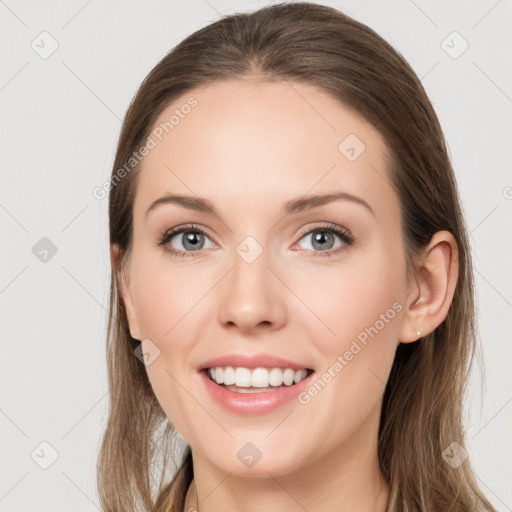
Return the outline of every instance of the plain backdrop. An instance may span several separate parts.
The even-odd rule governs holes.
[[[192,32],[227,13],[253,10],[269,3],[214,0],[128,2],[89,0],[60,1],[0,0],[1,68],[0,83],[2,156],[0,198],[0,218],[2,230],[0,290],[1,322],[1,395],[0,412],[1,448],[0,511],[94,511],[99,509],[95,483],[95,463],[107,405],[105,353],[106,313],[110,275],[108,244],[108,199],[96,200],[91,191],[109,179],[122,118],[140,82],[167,51]],[[404,55],[420,77],[440,119],[458,180],[471,236],[479,306],[478,317],[482,353],[486,370],[484,382],[476,364],[466,402],[468,449],[481,486],[500,512],[512,510],[512,445],[511,326],[512,293],[510,263],[512,259],[511,87],[512,7],[510,0],[486,1],[324,1],[372,27]]]

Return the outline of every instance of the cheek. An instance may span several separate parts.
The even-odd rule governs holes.
[[[323,366],[310,387],[302,396],[301,403],[306,409],[310,408],[312,421],[319,430],[326,423],[339,425],[339,430],[326,433],[325,442],[326,446],[334,445],[341,436],[346,438],[355,433],[380,403],[390,371],[397,345],[398,328],[403,307],[402,300],[405,283],[405,262],[399,254],[376,252],[366,258],[361,257],[358,261],[317,276],[316,283],[323,286],[321,295],[318,288],[305,299],[312,301],[315,296],[323,296],[315,312],[334,333],[329,333],[324,326],[317,322],[315,338],[318,352],[323,354]]]
[[[298,318],[303,318],[315,331],[311,338],[322,344],[321,352],[330,357],[361,334],[360,338],[364,338],[365,330],[377,324],[378,331],[386,331],[386,336],[395,328],[398,322],[399,305],[405,288],[405,261],[400,252],[389,250],[373,250],[354,252],[337,265],[312,266],[297,273],[293,270],[288,271],[286,281],[295,283],[294,290],[313,314],[304,315],[304,310]],[[297,309],[294,314],[300,314]]]
[[[142,338],[152,340],[149,345],[157,356],[146,368],[154,393],[171,421],[180,432],[186,433],[194,430],[189,421],[201,414],[201,410],[195,408],[197,404],[190,400],[190,379],[193,371],[190,361],[190,356],[196,340],[201,340],[201,333],[213,316],[204,314],[209,301],[207,295],[212,286],[218,279],[212,266],[198,265],[187,266],[169,262],[164,254],[160,254],[156,251],[141,251],[133,256],[133,268],[137,270],[132,277],[132,285],[137,317]]]
[[[135,304],[141,333],[146,337],[152,339],[165,345],[169,345],[181,325],[190,323],[195,314],[195,308],[211,286],[210,280],[214,278],[206,273],[202,266],[183,266],[169,261],[163,250],[157,250],[142,252],[137,261],[134,260],[134,266],[137,270],[133,280]]]

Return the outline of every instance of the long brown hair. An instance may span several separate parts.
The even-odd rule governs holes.
[[[191,34],[167,54],[146,77],[125,116],[112,172],[109,201],[110,243],[120,247],[120,258],[111,251],[112,269],[107,345],[110,398],[110,410],[98,460],[98,485],[102,506],[107,512],[164,511],[181,512],[193,472],[191,452],[167,419],[152,390],[143,364],[134,354],[116,271],[125,267],[132,250],[133,204],[141,165],[132,158],[149,136],[159,115],[174,100],[215,80],[286,80],[315,85],[360,114],[382,134],[389,150],[388,175],[401,204],[403,234],[408,259],[427,243],[438,230],[451,231],[458,245],[459,279],[447,318],[434,332],[415,343],[399,344],[385,392],[379,429],[378,455],[381,469],[391,488],[388,511],[424,512],[494,510],[477,485],[468,460],[454,468],[445,461],[442,454],[454,443],[465,449],[462,402],[475,348],[473,279],[468,241],[454,176],[440,124],[422,84],[406,60],[372,29],[331,7],[305,2],[270,5],[254,12],[226,16]]]

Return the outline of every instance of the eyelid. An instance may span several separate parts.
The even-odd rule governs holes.
[[[167,237],[171,237],[174,235],[189,231],[195,232],[196,231],[201,233],[211,238],[211,237],[203,227],[199,225],[194,223],[189,223],[191,224],[186,224],[177,226],[166,231],[163,236]]]
[[[328,222],[314,226],[307,226],[301,229],[298,234],[299,239],[303,238],[303,236],[312,232],[320,230],[332,231],[339,235],[343,235],[352,242],[355,240],[351,233],[348,229],[338,225]]]

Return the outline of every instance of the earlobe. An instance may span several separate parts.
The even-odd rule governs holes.
[[[136,317],[134,303],[131,289],[131,285],[126,266],[122,264],[122,258],[119,246],[116,244],[111,244],[111,258],[112,268],[116,275],[118,286],[118,294],[123,301],[129,326],[130,334],[134,339],[140,339],[139,328]]]
[[[399,342],[408,343],[415,341],[431,332],[444,321],[448,313],[454,294],[458,277],[458,254],[456,242],[452,234],[446,231],[440,231],[435,234],[423,252],[423,256],[417,265],[413,283],[412,283],[399,333]]]

